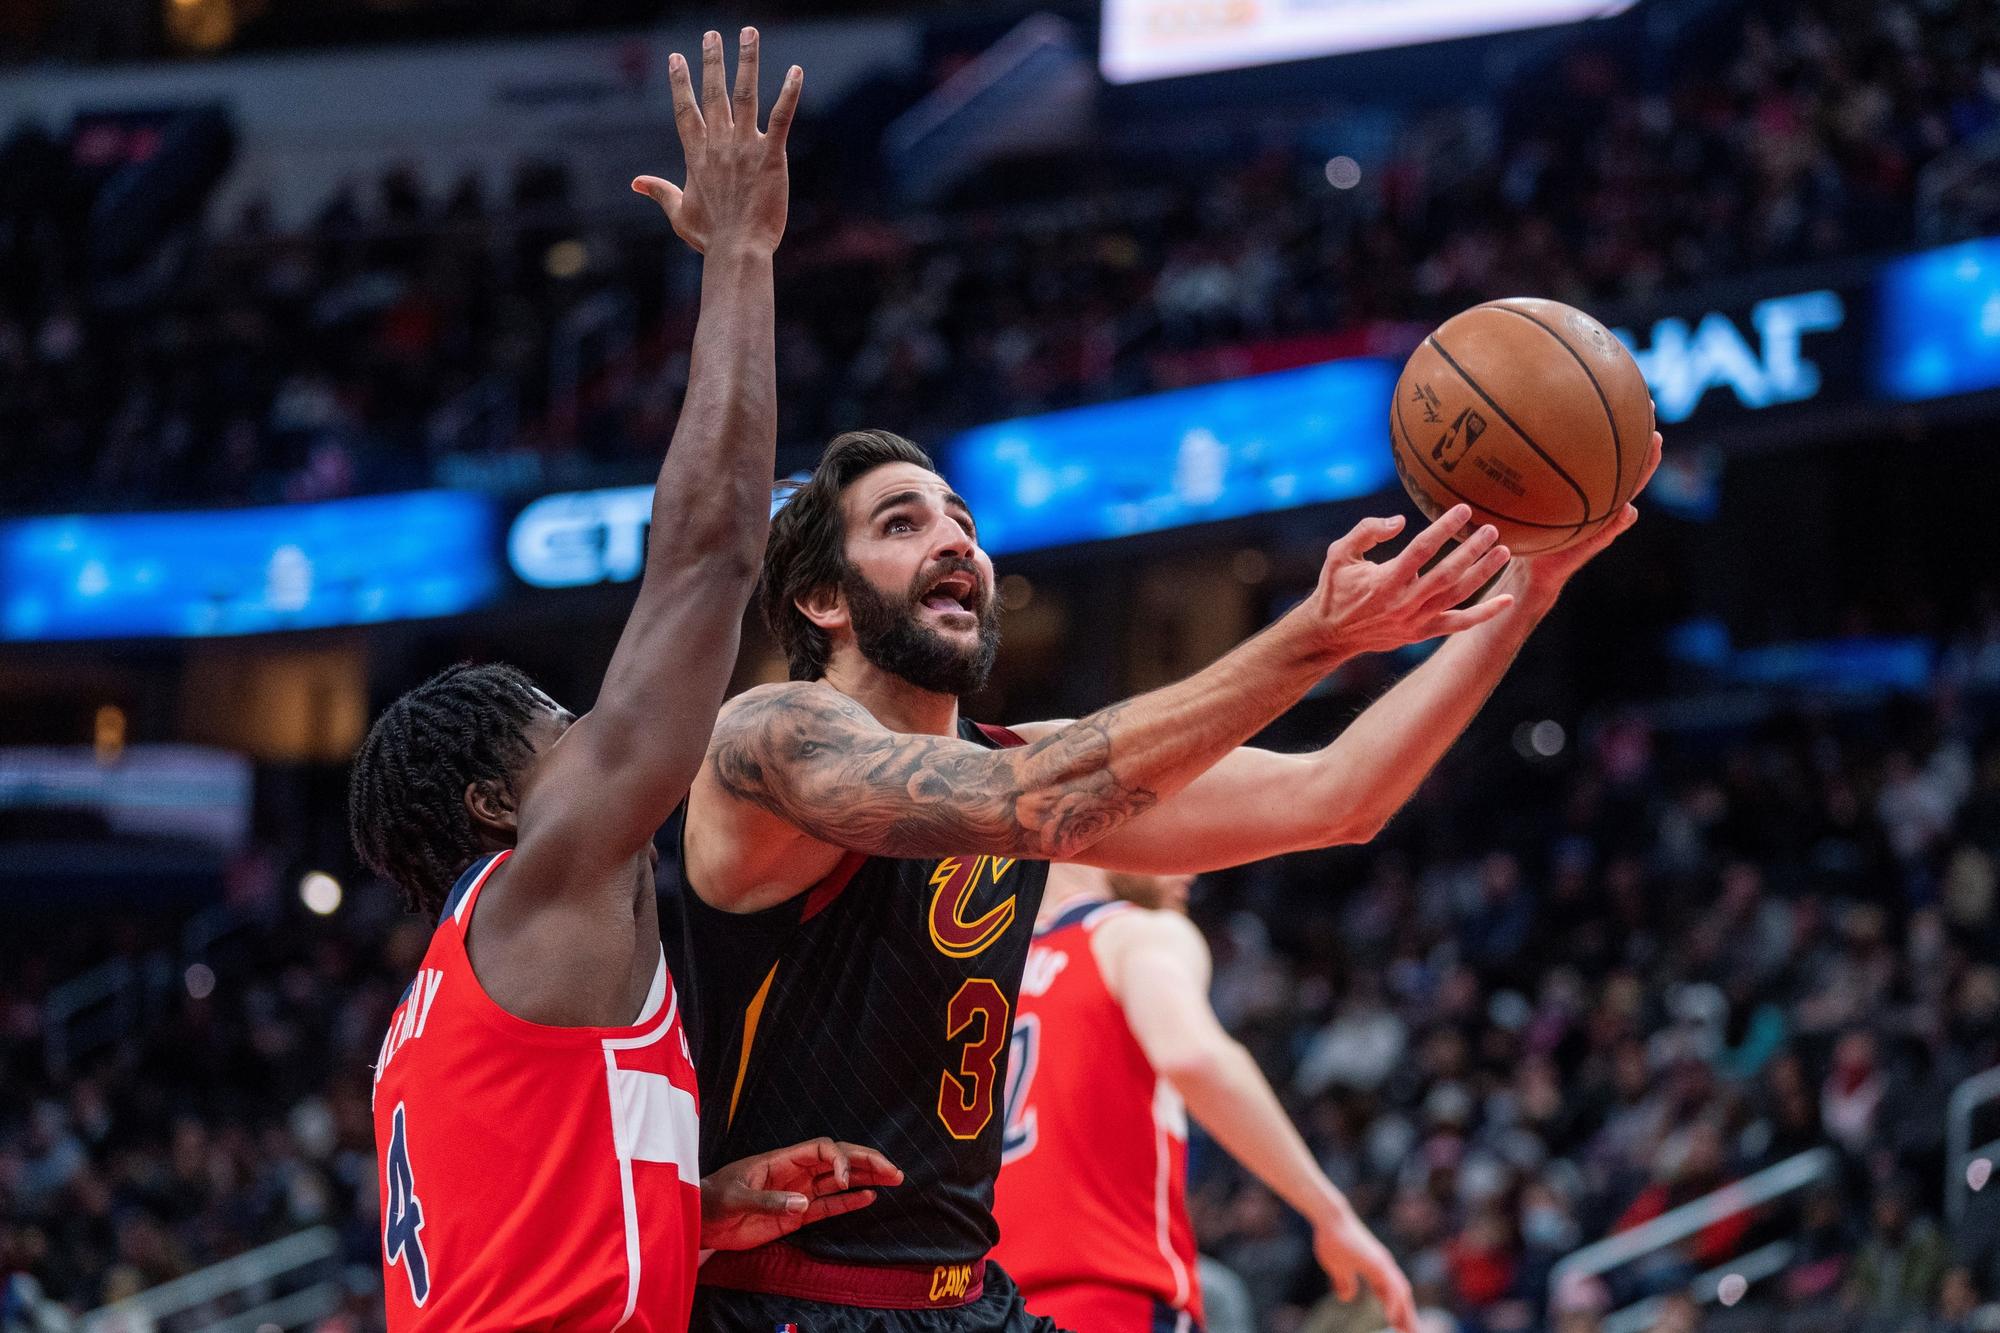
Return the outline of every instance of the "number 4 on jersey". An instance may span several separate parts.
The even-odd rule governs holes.
[[[406,1270],[414,1304],[421,1307],[426,1303],[430,1288],[427,1258],[420,1234],[424,1224],[422,1206],[417,1194],[409,1160],[405,1123],[405,1106],[399,1102],[394,1110],[392,1134],[385,1161],[384,1250],[387,1265],[392,1268],[401,1264]]]

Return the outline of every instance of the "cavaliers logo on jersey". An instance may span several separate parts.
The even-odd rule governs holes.
[[[929,914],[929,934],[936,947],[949,958],[968,959],[981,953],[1004,935],[1016,919],[1016,895],[1011,894],[984,912],[968,920],[982,883],[997,885],[1015,865],[1015,859],[981,855],[973,858],[949,857],[940,860],[930,882],[934,888]]]

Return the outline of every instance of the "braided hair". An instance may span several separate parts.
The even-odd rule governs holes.
[[[397,884],[407,910],[439,915],[457,877],[480,853],[477,831],[463,799],[470,783],[495,780],[513,795],[515,775],[530,752],[525,729],[548,705],[528,676],[512,665],[463,663],[446,669],[398,698],[377,719],[354,758],[349,785],[349,833],[360,859],[371,871]]]

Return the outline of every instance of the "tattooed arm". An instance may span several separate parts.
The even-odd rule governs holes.
[[[822,681],[760,687],[732,702],[719,719],[690,801],[686,845],[689,879],[704,900],[728,910],[757,910],[800,892],[828,872],[841,850],[904,857],[987,854],[1071,860],[1127,821],[1180,790],[1294,704],[1311,685],[1348,657],[1482,624],[1512,603],[1504,596],[1468,610],[1453,609],[1506,559],[1486,528],[1427,573],[1422,567],[1470,517],[1461,509],[1442,519],[1393,561],[1373,563],[1363,553],[1401,526],[1393,520],[1369,520],[1331,547],[1319,590],[1276,623],[1189,679],[1067,723],[1023,748],[992,750],[953,737],[892,733],[856,702]]]

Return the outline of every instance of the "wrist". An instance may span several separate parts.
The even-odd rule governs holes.
[[[1360,654],[1329,636],[1325,627],[1309,615],[1303,604],[1276,620],[1270,631],[1288,660],[1320,680]]]
[[[773,261],[775,246],[749,237],[738,236],[718,238],[707,245],[703,251],[704,269],[739,269],[770,265]]]
[[[1515,561],[1494,591],[1512,594],[1516,600],[1516,610],[1535,620],[1545,616],[1558,599],[1567,581],[1567,576],[1538,570],[1531,557]]]
[[[1352,1222],[1355,1218],[1352,1206],[1340,1190],[1329,1181],[1321,1180],[1315,1189],[1312,1206],[1305,1215],[1315,1232],[1325,1232]]]

